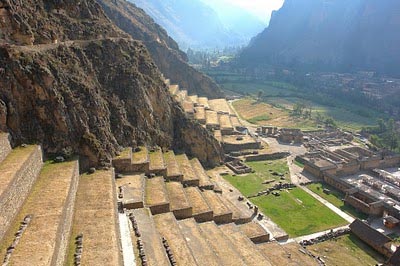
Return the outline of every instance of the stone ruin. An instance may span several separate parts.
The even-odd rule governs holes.
[[[250,173],[253,171],[251,167],[247,166],[245,163],[240,160],[237,159],[226,163],[226,166],[230,169],[236,174],[243,174]]]

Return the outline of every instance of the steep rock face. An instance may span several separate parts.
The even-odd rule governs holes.
[[[122,146],[134,146],[139,144],[156,145],[169,148],[174,144],[179,144],[190,154],[197,156],[205,163],[212,165],[219,163],[221,159],[220,148],[216,140],[201,127],[186,119],[183,112],[170,96],[159,71],[142,42],[132,40],[129,36],[117,28],[105,15],[100,6],[93,1],[79,1],[78,10],[74,10],[70,18],[67,11],[60,14],[55,11],[56,7],[68,11],[72,1],[36,1],[34,5],[28,0],[17,15],[9,11],[19,5],[18,1],[4,1],[0,2],[8,9],[5,13],[9,21],[19,19],[32,34],[34,39],[34,45],[25,46],[21,39],[12,37],[19,34],[20,28],[13,26],[3,41],[9,43],[0,45],[0,128],[10,132],[16,144],[35,141],[42,144],[46,154],[79,154],[87,166],[107,164]],[[36,6],[40,12],[36,20],[30,20],[31,7]],[[49,36],[52,31],[58,36],[58,43],[40,36]],[[66,28],[71,25],[63,23],[68,16],[73,22],[75,31]],[[96,12],[96,20],[79,15]],[[181,136],[191,136],[197,140],[196,145]],[[40,32],[36,32],[36,25],[47,25]],[[92,31],[86,24],[92,25],[98,30]],[[88,39],[84,39],[88,31]],[[200,134],[203,138],[196,138]]]
[[[400,2],[393,0],[376,1],[372,0],[356,0],[352,1],[338,0],[286,0],[282,8],[273,14],[269,27],[252,40],[251,44],[241,53],[239,61],[247,65],[280,65],[288,67],[308,67],[312,70],[332,70],[343,71],[366,70],[380,71],[388,73],[395,66],[400,66],[400,53],[397,47],[400,40],[400,36],[397,32],[400,24]]]
[[[98,0],[111,20],[124,31],[131,35],[135,39],[143,40],[151,55],[154,61],[161,71],[166,77],[171,79],[172,83],[175,83],[186,89],[192,94],[196,94],[213,98],[223,97],[223,94],[218,86],[211,79],[188,65],[186,54],[180,51],[175,41],[172,40],[162,28],[158,25],[142,10],[138,8],[134,5],[126,1]]]

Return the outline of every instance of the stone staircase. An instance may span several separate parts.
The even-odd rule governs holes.
[[[123,173],[117,180],[119,199],[123,206],[124,210],[133,222],[132,241],[136,250],[137,262],[145,261],[145,265],[283,265],[274,263],[265,252],[265,244],[270,243],[270,236],[256,220],[253,211],[249,209],[245,202],[240,202],[227,192],[217,193],[213,190],[215,186],[213,181],[196,158],[190,159],[184,154],[176,154],[172,151],[166,151],[162,153],[160,149],[153,149],[157,155],[147,156],[143,153],[144,149],[150,154],[150,149],[141,148],[139,152],[143,154],[139,158],[149,158],[148,163],[152,166],[152,160],[158,160],[161,167],[157,168],[158,173],[146,172],[139,172]],[[295,258],[305,265],[318,265],[314,260]],[[115,167],[117,172],[133,168],[129,167],[118,169],[118,163]],[[132,159],[133,164],[138,163]]]
[[[7,135],[0,135],[0,201],[2,213],[1,218],[0,258],[3,266],[12,265],[123,265],[123,256],[126,245],[121,245],[121,239],[132,241],[137,265],[283,265],[274,263],[278,258],[268,250],[277,249],[277,254],[292,254],[292,259],[287,257],[287,264],[291,265],[294,259],[305,265],[316,265],[308,256],[299,251],[297,245],[281,247],[278,243],[268,242],[269,236],[258,223],[251,221],[251,217],[234,203],[227,195],[213,192],[214,184],[197,159],[190,159],[185,155],[175,155],[172,151],[164,152],[159,149],[149,149],[145,147],[125,149],[113,162],[116,169],[121,174],[115,175],[114,168],[106,170],[97,170],[89,174],[78,175],[79,163],[75,160],[58,163],[42,161],[42,154],[40,146],[32,145],[11,149]],[[120,228],[121,217],[131,220],[125,231]],[[124,231],[129,235],[120,235]]]
[[[117,201],[113,170],[105,171],[97,171],[93,174],[80,176],[78,159],[57,163],[50,161],[43,163],[41,147],[37,145],[25,145],[11,149],[8,134],[0,133],[0,207],[1,211],[0,222],[0,262],[4,265],[74,265],[74,261],[79,265],[121,265],[120,238],[117,228]],[[75,240],[77,235],[81,236],[78,245]]]

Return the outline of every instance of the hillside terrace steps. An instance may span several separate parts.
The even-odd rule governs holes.
[[[253,222],[246,223],[239,225],[240,230],[254,243],[257,244],[267,242],[270,240],[270,236],[268,232],[267,232],[257,223],[253,221]]]
[[[259,266],[272,266],[269,262],[262,254],[257,248],[255,244],[244,235],[236,225],[231,223],[219,226],[219,229],[224,233],[225,237],[229,239],[236,249],[241,257],[244,261],[246,265]]]
[[[148,207],[153,215],[163,213],[170,212],[170,203],[169,199],[164,180],[164,177],[160,176],[158,176],[151,178],[145,178],[145,194],[144,199],[145,207]]]
[[[11,150],[5,158],[0,164],[0,208],[1,212],[0,219],[0,240],[2,239],[5,233],[19,211],[20,208],[25,200],[36,180],[43,165],[42,158],[42,151],[40,146],[34,145],[28,145],[30,146],[20,147]]]
[[[213,191],[207,190],[206,190],[201,193],[213,212],[213,219],[217,224],[221,224],[228,223],[232,222],[232,216],[233,214],[231,210],[225,205],[221,199],[218,194]]]
[[[253,214],[253,212],[249,211],[243,211],[241,210],[230,201],[229,199],[222,195],[218,195],[222,202],[232,213],[232,222],[234,222],[236,224],[242,224],[251,222],[254,217]]]
[[[197,106],[193,109],[195,110],[194,117],[200,124],[205,125],[206,123],[206,112],[205,107],[201,106]]]
[[[210,108],[209,101],[207,97],[198,97],[198,105],[200,106],[202,106],[206,109],[204,110],[209,110]]]
[[[199,186],[200,182],[199,178],[197,175],[193,170],[192,166],[186,154],[179,154],[181,155],[176,155],[176,159],[183,175],[182,185],[183,184],[187,186]]]
[[[229,135],[233,133],[234,129],[231,121],[230,116],[229,114],[219,114],[219,122],[222,135]]]
[[[148,147],[142,146],[134,149],[130,148],[125,148],[117,157],[113,158],[112,163],[114,168],[116,172],[120,173],[147,172],[149,171],[149,163],[150,163]]]
[[[220,130],[220,127],[218,115],[216,111],[210,110],[206,110],[206,128],[210,130]]]
[[[166,164],[165,164],[162,150],[159,148],[152,150],[149,151],[149,170],[148,172],[153,174],[165,176],[166,174]]]
[[[166,164],[166,179],[169,181],[177,181],[182,182],[183,178],[183,175],[176,160],[174,151],[170,150],[165,152],[164,151],[163,157],[164,155],[164,160]]]
[[[211,182],[210,178],[207,174],[199,160],[196,158],[194,158],[190,160],[190,162],[194,172],[196,173],[199,179],[199,188],[208,190],[212,190],[214,188],[214,184]]]
[[[72,233],[70,243],[70,251],[75,252],[75,237],[79,234],[83,234],[83,248],[81,260],[81,265],[122,265],[122,260],[120,238],[118,227],[116,186],[114,180],[115,175],[113,169],[108,170],[98,170],[94,173],[81,175],[75,205],[75,209]],[[68,265],[73,265],[73,254],[69,254],[68,259]]]
[[[192,219],[187,219],[178,221],[179,228],[186,240],[187,244],[191,251],[198,265],[217,266],[222,265],[222,262],[211,247],[208,241],[207,241],[195,220],[191,218]]]
[[[192,96],[188,96],[188,100],[190,101],[195,105],[193,106],[198,106],[198,95],[190,95]]]
[[[133,210],[133,214],[137,223],[137,226],[140,233],[144,251],[149,266],[170,265],[165,249],[162,243],[161,237],[159,233],[156,229],[151,212],[148,208],[142,208]],[[104,264],[98,264],[101,265],[106,265]],[[112,265],[111,263],[107,265]]]
[[[22,220],[28,215],[32,216],[30,221],[10,258],[9,265],[62,265],[64,262],[71,229],[75,200],[79,179],[79,168],[78,161],[73,161],[69,162],[47,164],[43,167],[37,180],[15,220],[11,230],[7,233],[12,236],[7,238],[9,241],[13,237]]]
[[[10,136],[8,133],[4,133],[0,132],[0,163],[5,159],[10,152],[11,152],[12,148],[10,144]]]
[[[185,188],[186,195],[190,204],[191,207],[192,205],[192,213],[193,217],[196,221],[197,222],[201,222],[212,221],[213,219],[213,212],[207,202],[204,198],[200,190],[196,187],[189,187]]]
[[[178,93],[179,89],[179,85],[168,85],[169,87],[169,91],[171,95],[176,95]]]
[[[203,236],[208,242],[221,261],[221,265],[246,265],[242,259],[238,252],[229,239],[228,239],[214,222],[205,222],[198,225]]]
[[[153,216],[154,223],[160,235],[166,239],[171,249],[175,259],[178,265],[198,265],[190,249],[184,236],[180,230],[179,226],[177,221],[172,213],[164,213],[166,214],[161,214]]]
[[[129,209],[135,209],[144,207],[144,191],[145,179],[143,174],[133,174],[131,175],[124,175],[120,178],[116,179],[116,184],[118,192],[118,198],[122,203],[124,208]]]
[[[170,203],[170,211],[172,211],[176,218],[177,219],[184,219],[192,217],[192,207],[189,202],[182,184],[178,182],[166,182],[165,185],[167,190]]]
[[[213,99],[208,101],[209,103],[210,109],[211,109],[217,112],[218,113],[231,115],[232,111],[228,103],[225,98],[221,98],[219,99]]]

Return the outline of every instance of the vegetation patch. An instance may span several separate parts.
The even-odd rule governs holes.
[[[333,187],[327,184],[323,183],[313,183],[307,186],[311,191],[312,191],[323,198],[331,203],[335,206],[343,211],[348,214],[356,218],[363,219],[367,219],[368,215],[361,212],[357,210],[353,207],[349,205],[345,204],[343,200],[345,196],[346,195]],[[329,190],[329,194],[325,193],[324,190]]]
[[[338,227],[347,224],[346,221],[326,207],[321,203],[299,188],[294,188],[296,189],[280,191],[280,196],[269,195],[251,198],[250,200],[259,207],[261,211],[269,217],[283,229],[292,237],[310,234],[320,231]],[[289,171],[286,159],[279,160],[252,162],[246,163],[256,172],[251,174],[236,176],[228,175],[223,177],[227,180],[241,192],[245,196],[255,195],[260,191],[264,190],[280,181],[289,182]]]
[[[313,253],[323,258],[327,265],[345,265],[349,266],[370,265],[376,265],[384,262],[385,260],[381,255],[367,245],[362,241],[355,236],[350,234],[339,238],[326,241],[309,247],[308,249]]]

